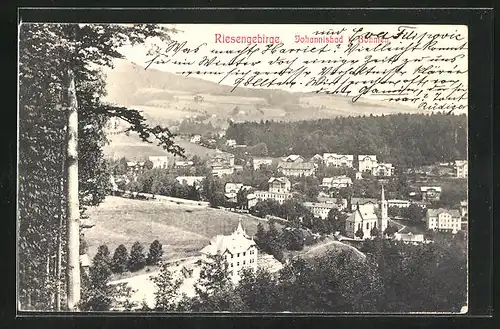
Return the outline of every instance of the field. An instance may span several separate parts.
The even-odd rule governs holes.
[[[170,164],[175,159],[174,155],[168,153],[158,146],[156,144],[154,139],[152,144],[144,142],[136,135],[131,133],[128,137],[123,133],[121,134],[109,136],[110,144],[104,147],[104,152],[106,156],[113,158],[119,158],[124,157],[130,160],[140,160],[152,156],[156,156],[165,155],[169,156]],[[185,150],[185,155],[189,157],[196,155],[201,158],[208,158],[218,153],[213,149],[204,147],[179,138],[176,139],[177,144]]]
[[[88,214],[91,220],[96,223],[94,227],[85,232],[85,238],[89,247],[88,255],[92,258],[95,254],[98,246],[105,243],[112,253],[119,244],[124,244],[129,251],[133,243],[139,241],[147,251],[151,242],[157,239],[163,244],[164,256],[166,260],[183,258],[198,255],[199,250],[209,243],[210,238],[218,234],[229,234],[233,232],[241,219],[243,225],[249,235],[255,235],[259,220],[246,215],[236,214],[221,210],[196,206],[180,205],[158,201],[144,201],[108,196],[104,202],[97,208],[89,209]],[[263,225],[267,228],[267,222],[262,220]]]

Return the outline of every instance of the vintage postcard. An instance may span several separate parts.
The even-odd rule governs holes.
[[[18,311],[197,313],[202,312],[384,314],[464,314],[468,309],[468,26],[450,25],[177,24],[59,24],[23,23],[19,25],[18,273],[17,298]]]

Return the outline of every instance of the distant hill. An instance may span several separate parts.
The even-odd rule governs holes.
[[[217,117],[221,122],[230,118],[239,121],[255,121],[263,119],[289,121],[338,117],[336,116],[376,115],[398,113],[417,113],[421,111],[407,106],[364,99],[352,104],[351,97],[323,95],[308,93],[291,93],[283,90],[238,88],[231,92],[231,87],[192,77],[185,77],[149,68],[145,70],[142,66],[123,60],[117,60],[114,69],[105,69],[107,84],[108,100],[119,105],[135,107],[142,110],[154,120],[176,122],[185,118],[203,115]],[[201,99],[195,100],[196,95],[201,95]]]

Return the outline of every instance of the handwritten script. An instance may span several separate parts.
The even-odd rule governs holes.
[[[226,26],[217,33],[206,32],[199,35],[185,34],[175,35],[173,40],[167,44],[157,45],[148,50],[145,67],[165,68],[171,72],[185,76],[206,79],[232,87],[232,91],[238,88],[274,88],[296,92],[311,92],[317,94],[349,96],[354,103],[363,97],[412,106],[422,110],[463,113],[467,111],[467,51],[468,47],[467,30],[465,26],[387,26],[377,25],[355,26],[298,26],[270,31],[253,24],[252,29],[231,29]]]

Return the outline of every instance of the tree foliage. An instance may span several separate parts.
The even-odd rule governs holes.
[[[131,248],[130,255],[128,263],[128,269],[133,272],[137,271],[143,268],[146,264],[146,257],[144,254],[144,249],[142,245],[138,241],[133,244]]]
[[[65,249],[66,243],[60,227],[64,227],[65,218],[63,211],[65,204],[64,194],[61,188],[64,177],[64,172],[67,112],[65,106],[69,70],[74,73],[78,106],[79,199],[82,212],[86,207],[98,205],[106,195],[109,179],[109,170],[103,158],[102,147],[107,141],[104,129],[109,118],[120,118],[129,124],[128,130],[137,132],[144,141],[152,143],[152,137],[168,151],[180,155],[184,151],[174,143],[173,134],[166,128],[159,126],[150,127],[139,111],[104,103],[103,98],[106,93],[104,77],[101,70],[103,66],[112,67],[114,59],[123,57],[118,50],[123,45],[143,42],[149,37],[168,38],[169,30],[153,25],[71,24],[22,24],[20,28],[19,57],[19,230],[19,294],[22,308],[49,309],[54,305],[50,301],[55,290],[45,288],[50,281],[64,281],[65,274],[61,272],[61,277],[52,277],[46,270],[47,260],[57,253],[58,237],[62,238],[61,245]]]
[[[127,249],[123,244],[120,244],[116,249],[113,255],[112,262],[112,266],[113,272],[118,273],[122,273],[126,271],[128,269],[129,257]]]
[[[161,259],[163,255],[163,252],[162,245],[158,240],[154,240],[151,244],[149,250],[149,252],[147,258],[147,264],[150,265],[156,265]]]
[[[284,156],[291,153],[298,154],[308,157],[326,152],[334,152],[342,154],[376,154],[380,161],[389,162],[401,167],[430,163],[449,161],[467,158],[467,117],[463,115],[425,114],[399,114],[395,115],[360,117],[340,117],[333,119],[328,119],[288,122],[252,122],[236,123],[232,122],[226,132],[226,137],[248,145],[254,145],[265,142],[270,156]]]
[[[168,268],[168,264],[163,264],[158,275],[153,277],[152,280],[155,285],[156,289],[154,294],[155,304],[155,311],[171,311],[175,310],[176,306],[175,300],[178,296],[180,285],[182,284],[182,280],[179,279],[177,280],[174,279],[172,273]]]

